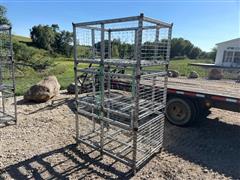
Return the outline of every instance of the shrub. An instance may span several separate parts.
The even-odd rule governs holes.
[[[24,43],[19,43],[21,42],[14,41],[13,44],[14,57],[17,61],[16,65],[28,66],[32,68],[37,71],[40,71],[44,70],[49,67],[54,65],[52,59],[47,51],[42,50],[32,47],[28,46]]]

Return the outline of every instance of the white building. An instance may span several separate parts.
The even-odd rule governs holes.
[[[217,53],[215,61],[215,65],[217,66],[230,67],[240,67],[240,38],[236,38],[238,39],[235,39],[223,42],[217,44]]]

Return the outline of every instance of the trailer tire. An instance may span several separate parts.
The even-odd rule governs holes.
[[[166,116],[169,122],[175,125],[180,126],[187,126],[191,124],[195,121],[197,115],[197,111],[195,106],[193,102],[192,101],[185,98],[184,98],[175,97],[168,100],[166,110]]]

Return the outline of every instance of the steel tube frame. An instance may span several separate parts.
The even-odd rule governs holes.
[[[11,121],[13,121],[16,125],[17,121],[17,112],[16,97],[15,88],[16,90],[15,73],[15,64],[13,56],[13,52],[12,35],[12,27],[9,25],[0,25],[0,30],[3,34],[3,36],[5,32],[7,33],[5,39],[7,41],[8,45],[8,47],[6,47],[7,54],[2,56],[2,54],[1,53],[0,66],[0,88],[2,103],[3,112],[2,113],[6,116],[10,117],[12,118],[8,120],[4,120],[0,118],[0,123]],[[13,105],[14,113],[13,115],[9,114],[6,111],[5,102],[6,104],[5,98],[13,98]],[[4,72],[2,72],[3,69],[5,65],[8,65],[9,67],[9,77],[7,77],[11,79],[11,82],[7,84],[2,80],[4,80],[3,75],[4,77]]]
[[[79,103],[93,109],[89,110],[80,109],[77,104],[77,112],[87,116],[91,117],[94,122],[93,133],[95,129],[95,119],[99,119],[100,129],[100,142],[98,142],[99,147],[92,144],[86,140],[79,138],[79,120],[76,116],[77,141],[84,143],[95,149],[99,150],[102,157],[106,154],[130,166],[135,174],[138,167],[157,150],[161,148],[161,142],[162,134],[153,138],[157,132],[154,128],[162,126],[164,115],[162,111],[165,109],[167,84],[167,74],[170,51],[170,44],[172,25],[164,22],[146,17],[142,13],[140,16],[136,16],[98,21],[78,23],[73,23],[74,35],[74,56],[75,84],[78,71],[92,74],[94,79],[92,83],[93,91],[93,102],[83,100],[78,102],[78,88],[76,87],[75,92],[76,104]],[[112,33],[123,31],[135,31],[134,50],[134,60],[112,59],[112,45],[111,43]],[[147,30],[156,29],[155,40],[155,44],[148,46],[153,49],[154,61],[161,58],[158,54],[158,48],[166,47],[163,43],[158,47],[159,37],[159,32],[161,28],[168,28],[168,39],[166,57],[164,60],[150,62],[143,59],[144,54],[146,49],[143,46],[143,30]],[[124,152],[132,152],[130,160],[128,157],[122,158],[109,149],[105,149],[105,146],[111,142],[107,141],[109,124],[119,129],[119,128],[131,134],[131,140],[125,148],[123,147]],[[78,59],[77,54],[76,28],[83,28],[91,30],[93,59]],[[118,77],[131,79],[131,96],[127,99],[111,96],[115,94],[111,91],[111,78]],[[105,27],[105,24],[128,22],[137,21],[137,27],[117,28],[110,29]],[[116,66],[131,67],[132,74],[120,74],[109,71],[111,66]],[[100,31],[100,59],[95,59],[94,44],[95,46],[95,31]],[[141,68],[147,66],[160,65],[166,66],[164,72],[145,71]],[[99,64],[98,68],[78,69],[78,63],[90,63]],[[130,120],[129,124],[122,123],[123,122],[111,119],[110,114],[119,116]],[[156,82],[161,80],[156,77],[163,77],[163,87],[160,92],[156,88]],[[96,76],[99,80],[99,93],[96,93],[95,86],[94,87]],[[142,151],[144,142],[146,146],[151,146],[155,149],[150,149],[146,151]],[[151,22],[154,26],[144,26],[143,22]],[[105,48],[105,39],[108,39],[108,48]],[[148,121],[144,120],[152,114],[154,115]],[[120,141],[114,137],[111,137],[111,141]],[[143,154],[138,157],[139,149]],[[91,27],[94,25],[99,25],[102,27]],[[147,80],[146,87],[142,84]],[[108,33],[107,38],[104,37],[106,32]],[[150,133],[145,138],[145,133]],[[105,54],[106,50],[108,54],[106,58]],[[151,127],[153,123],[157,126]],[[115,106],[120,109],[114,109]],[[156,140],[160,140],[159,144]],[[144,75],[144,72],[149,73]],[[159,93],[161,96],[157,96]]]

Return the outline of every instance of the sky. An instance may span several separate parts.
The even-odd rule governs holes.
[[[5,6],[8,9],[7,16],[13,24],[13,33],[18,35],[29,36],[31,27],[40,24],[58,24],[61,30],[67,30],[72,31],[72,22],[79,22],[131,16],[135,16],[141,13],[149,17],[172,23],[174,24],[173,29],[173,37],[182,37],[191,41],[194,45],[199,47],[205,51],[210,51],[215,45],[217,43],[240,37],[240,0],[158,0],[106,0],[102,1],[98,0],[29,0],[0,0],[0,4]]]

